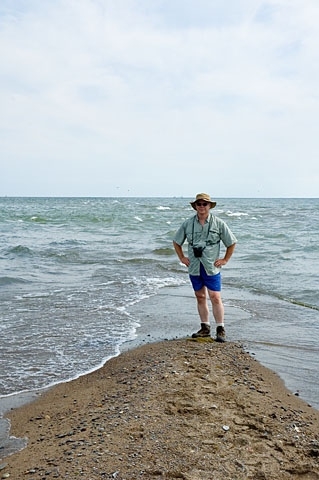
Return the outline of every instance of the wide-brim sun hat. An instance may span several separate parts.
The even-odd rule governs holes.
[[[196,211],[196,202],[200,200],[207,201],[205,202],[210,203],[210,208],[214,208],[216,206],[216,202],[211,200],[210,196],[206,193],[199,193],[198,195],[197,193],[195,200],[191,202],[190,203],[194,210],[195,209]]]

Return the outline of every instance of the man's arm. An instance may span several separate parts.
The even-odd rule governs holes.
[[[181,263],[182,263],[188,267],[190,263],[189,258],[185,256],[181,245],[177,244],[174,240],[173,242],[173,245],[177,255]]]
[[[224,266],[228,262],[232,255],[235,249],[236,243],[235,243],[230,246],[226,248],[226,250],[225,255],[223,259],[217,259],[214,263],[215,266],[220,268],[220,267]]]

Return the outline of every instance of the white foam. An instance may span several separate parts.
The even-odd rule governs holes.
[[[235,212],[227,211],[226,214],[227,216],[234,217],[248,216],[248,213],[240,212]]]

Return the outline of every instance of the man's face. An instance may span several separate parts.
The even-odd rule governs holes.
[[[210,203],[203,200],[199,200],[197,201],[196,202],[196,209],[198,213],[205,213],[209,211],[210,207]]]

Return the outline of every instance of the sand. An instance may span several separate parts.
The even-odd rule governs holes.
[[[7,414],[11,421],[11,435],[28,438],[27,448],[2,460],[0,478],[25,479],[127,479],[185,479],[189,480],[222,479],[299,479],[308,480],[319,479],[319,412],[288,390],[277,375],[260,364],[238,344],[230,342],[225,344],[180,339],[148,344],[129,350],[110,360],[100,369],[90,374],[52,388],[32,403],[14,409]]]

